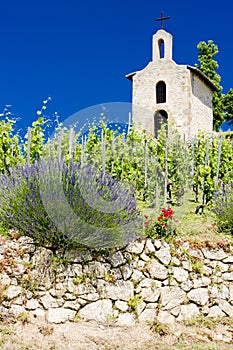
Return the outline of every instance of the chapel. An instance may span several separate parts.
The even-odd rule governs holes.
[[[164,24],[163,19],[167,19],[162,14],[161,18],[162,28],[153,35],[152,48],[152,61],[148,63],[146,67],[141,70],[126,75],[127,78],[132,81],[132,120],[135,126],[146,130],[151,135],[157,137],[163,123],[169,136],[172,129],[175,127],[186,140],[194,138],[198,133],[199,130],[210,134],[213,130],[212,93],[218,89],[212,81],[202,72],[194,66],[177,64],[173,59],[172,51],[173,39],[172,35],[164,30]]]

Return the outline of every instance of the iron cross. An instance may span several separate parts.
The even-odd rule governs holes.
[[[161,28],[164,29],[164,21],[168,19],[170,19],[170,17],[169,16],[165,17],[164,16],[164,11],[162,11],[161,14],[161,18],[157,18],[154,20],[159,21],[161,21]]]

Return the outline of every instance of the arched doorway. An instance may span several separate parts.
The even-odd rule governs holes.
[[[154,136],[157,138],[161,129],[162,125],[166,126],[165,127],[166,132],[168,135],[168,115],[166,111],[164,110],[160,110],[156,112],[154,118]]]

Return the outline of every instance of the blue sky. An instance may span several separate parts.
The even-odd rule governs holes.
[[[0,0],[0,38],[1,42],[0,73],[1,86],[0,93],[0,111],[7,104],[12,104],[11,111],[22,118],[17,125],[26,128],[37,118],[36,111],[41,107],[41,101],[49,96],[53,97],[46,112],[51,116],[56,110],[63,120],[74,113],[93,105],[108,102],[131,102],[131,83],[125,78],[125,74],[141,69],[151,60],[152,36],[160,27],[159,22],[155,22],[155,18],[160,16],[162,10],[172,18],[165,23],[165,29],[173,34],[174,53],[173,58],[179,64],[197,64],[197,45],[199,41],[213,40],[219,47],[219,53],[216,57],[220,67],[218,72],[222,77],[221,83],[226,93],[233,84],[233,43],[232,39],[233,27],[232,15],[233,5],[229,0],[215,1],[153,0],[120,0],[116,1],[72,0]]]

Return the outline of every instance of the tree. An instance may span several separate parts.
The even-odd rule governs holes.
[[[224,100],[224,105],[225,119],[227,120],[231,120],[231,123],[229,124],[233,125],[233,88],[230,88],[227,94],[225,95]]]
[[[221,77],[216,71],[219,66],[217,62],[213,57],[219,52],[218,47],[213,41],[214,40],[209,40],[208,43],[203,41],[198,44],[197,47],[199,51],[198,54],[198,59],[200,63],[194,65],[203,72],[210,79],[211,79],[218,89],[218,91],[213,91],[213,108],[214,130],[218,130],[219,126],[222,124],[225,119],[225,113],[224,102],[225,96],[222,92],[222,88],[220,85]]]

